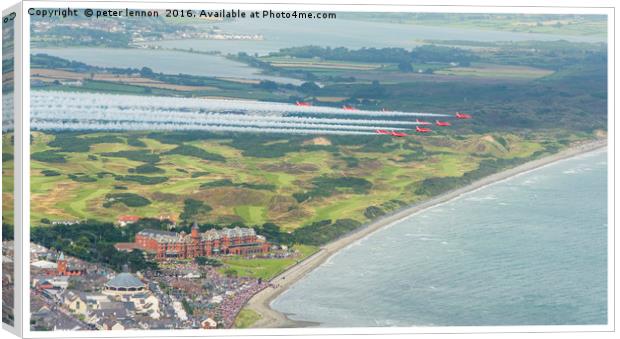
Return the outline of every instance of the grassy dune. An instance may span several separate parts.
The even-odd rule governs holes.
[[[505,135],[501,138],[507,147],[502,145],[492,135],[468,135],[458,140],[448,136],[425,136],[398,140],[385,139],[390,153],[374,151],[366,145],[327,145],[312,151],[305,149],[288,152],[278,158],[247,156],[228,139],[208,138],[184,143],[226,158],[225,161],[206,160],[194,156],[165,153],[177,147],[148,137],[147,133],[91,133],[81,135],[77,138],[93,138],[107,135],[118,137],[123,142],[92,144],[88,152],[58,152],[65,158],[65,162],[46,162],[31,160],[32,221],[35,225],[45,218],[51,220],[97,219],[104,221],[114,221],[119,215],[130,214],[146,217],[154,217],[164,214],[178,215],[183,211],[184,199],[191,198],[200,200],[213,209],[199,221],[216,223],[238,221],[251,225],[273,222],[290,231],[313,222],[328,219],[334,220],[347,218],[365,222],[364,210],[370,206],[381,206],[392,200],[410,203],[423,198],[415,194],[416,183],[431,177],[457,177],[476,169],[483,159],[526,157],[544,149],[538,137],[525,138],[515,135]],[[311,192],[314,188],[314,180],[323,177],[331,178],[348,177],[364,179],[372,184],[365,195],[342,187],[327,195],[299,201],[294,198],[294,193]],[[137,151],[159,155],[154,165],[160,173],[138,173],[134,172],[145,162],[109,154],[123,151]],[[146,206],[129,206],[121,202],[114,202],[104,207],[108,195],[120,193],[135,194],[150,201]],[[37,132],[33,134],[32,153],[59,150],[51,146],[56,136]],[[141,147],[128,145],[125,140],[136,138],[145,144]],[[148,180],[162,178],[162,183],[150,184]],[[46,170],[56,172],[56,176],[45,176]],[[355,159],[354,167],[347,163]]]

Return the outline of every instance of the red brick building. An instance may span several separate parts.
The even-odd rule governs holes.
[[[135,245],[136,247],[149,252],[155,253],[158,260],[171,259],[178,259],[193,258],[199,256],[208,256],[234,254],[235,255],[247,255],[268,253],[269,248],[269,244],[264,237],[257,235],[253,229],[236,227],[219,230],[212,229],[202,233],[200,233],[195,223],[190,234],[155,230],[143,230],[136,234],[135,239]]]
[[[80,276],[84,274],[85,272],[84,268],[71,265],[68,262],[65,258],[64,253],[61,253],[58,259],[57,260],[57,274],[63,276]]]
[[[122,215],[117,218],[117,224],[121,226],[122,227],[124,227],[130,224],[132,224],[140,220],[140,218],[139,216],[131,215]]]

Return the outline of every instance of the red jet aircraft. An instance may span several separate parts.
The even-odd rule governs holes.
[[[403,137],[407,136],[407,134],[403,132],[399,132],[393,131],[389,134],[395,137]]]
[[[352,106],[348,105],[343,105],[342,108],[344,110],[345,110],[353,111],[358,110]]]
[[[451,123],[444,121],[442,121],[436,120],[436,125],[439,126],[451,126]]]
[[[458,112],[455,115],[457,119],[471,119],[472,117],[471,115]]]
[[[428,133],[432,131],[430,128],[423,128],[419,126],[416,126],[416,132],[424,133]]]
[[[308,102],[303,102],[297,101],[296,104],[296,106],[306,106],[304,107],[312,106],[312,103]]]
[[[403,132],[392,131],[384,130],[376,130],[376,132],[377,134],[394,136],[395,137],[403,137],[407,136],[407,134]]]

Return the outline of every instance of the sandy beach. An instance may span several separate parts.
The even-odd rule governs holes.
[[[274,287],[268,287],[255,295],[247,302],[246,307],[260,314],[261,318],[251,327],[260,328],[272,328],[303,327],[312,326],[313,323],[293,321],[289,319],[283,314],[272,309],[269,304],[288,288],[311,271],[326,261],[329,257],[345,247],[384,227],[425,209],[451,200],[463,194],[551,163],[602,148],[607,147],[607,139],[577,144],[556,154],[555,154],[523,164],[518,166],[486,177],[461,188],[450,191],[428,200],[405,208],[376,220],[355,232],[334,241],[324,246],[316,253],[282,273],[271,281]]]

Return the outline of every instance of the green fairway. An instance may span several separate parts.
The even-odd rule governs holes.
[[[65,162],[45,162],[32,159],[31,166],[32,221],[36,224],[43,219],[55,221],[83,219],[114,221],[121,215],[137,215],[143,217],[156,217],[163,214],[179,216],[183,210],[183,201],[188,198],[197,199],[212,208],[208,213],[200,215],[198,222],[218,223],[222,220],[236,220],[248,225],[260,225],[267,222],[275,222],[284,230],[291,231],[308,224],[323,220],[353,219],[362,222],[368,221],[363,212],[370,206],[381,206],[392,200],[411,202],[419,199],[411,188],[416,182],[432,177],[458,177],[477,168],[480,161],[489,157],[514,158],[528,157],[544,148],[535,138],[526,140],[516,135],[495,136],[471,134],[461,141],[445,136],[433,136],[404,140],[388,140],[391,146],[333,145],[338,139],[309,137],[300,141],[301,145],[315,144],[312,151],[305,149],[292,149],[277,157],[246,156],[243,148],[234,147],[230,139],[207,138],[188,141],[183,143],[222,157],[219,161],[204,159],[188,155],[166,153],[179,146],[165,143],[143,132],[107,133],[86,133],[79,135],[78,139],[100,138],[105,142],[90,144],[88,152],[71,151],[66,153],[54,146],[55,134],[33,133],[32,152],[57,152],[64,158]],[[342,187],[329,194],[303,201],[296,201],[295,194],[312,191],[317,178],[337,178],[343,176],[369,181],[369,191],[365,194]],[[148,204],[129,207],[122,203],[104,204],[106,195],[119,193],[133,194],[148,200]],[[245,272],[268,276],[274,270],[266,268],[239,267]],[[287,138],[276,137],[271,141],[266,141],[265,148],[286,146]],[[135,173],[151,158],[158,161],[151,165],[157,173]],[[128,144],[107,142],[110,138],[139,141]],[[10,176],[4,176],[6,196]],[[136,157],[138,154],[150,154],[145,158]],[[380,149],[389,146],[389,154]],[[155,185],[149,181],[160,179]]]
[[[265,210],[264,206],[239,206],[235,208],[236,214],[242,218],[248,224],[261,224],[266,221]]]

